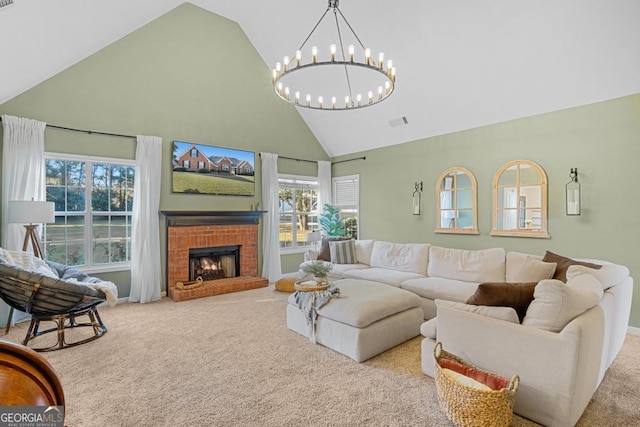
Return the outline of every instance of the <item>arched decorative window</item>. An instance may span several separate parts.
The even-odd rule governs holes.
[[[547,230],[547,180],[546,173],[538,164],[525,160],[514,160],[502,166],[495,175],[493,183],[493,228],[490,235],[546,238],[550,237]]]
[[[477,219],[477,186],[475,176],[468,170],[461,167],[452,167],[444,172],[438,179],[436,184],[437,204],[437,223],[435,232],[440,233],[478,234]]]

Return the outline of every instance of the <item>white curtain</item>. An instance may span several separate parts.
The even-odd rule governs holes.
[[[129,301],[144,303],[160,299],[162,282],[160,241],[159,234],[159,214],[162,156],[162,141],[161,137],[137,135],[137,140],[134,195],[132,222],[131,287]]]
[[[20,224],[7,223],[9,201],[18,200],[46,201],[45,189],[44,134],[46,123],[25,118],[2,115],[3,133],[2,197],[2,222],[1,233],[2,237],[1,246],[9,250],[22,250],[26,229]]]
[[[324,204],[333,204],[332,199],[332,185],[331,166],[331,162],[327,161],[318,161],[318,184],[319,188],[318,193],[318,210],[319,216],[323,211]]]
[[[279,251],[279,206],[277,160],[277,154],[265,153],[261,153],[262,165],[262,198],[263,208],[266,212],[263,217],[263,228],[262,249],[263,259],[262,276],[267,278],[271,282],[277,281],[281,276],[281,263]]]

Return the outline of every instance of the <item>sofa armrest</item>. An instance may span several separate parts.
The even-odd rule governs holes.
[[[310,249],[304,253],[304,261],[313,261],[318,259],[318,252]]]
[[[517,394],[514,410],[519,414],[548,426],[574,425],[581,415],[597,387],[604,339],[604,315],[601,306],[595,306],[572,321],[559,333],[545,331],[447,307],[438,307],[437,341],[442,342],[444,349],[483,369],[508,377],[517,373],[520,377],[520,387]]]

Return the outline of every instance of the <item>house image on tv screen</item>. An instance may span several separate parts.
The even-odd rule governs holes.
[[[210,172],[228,173],[238,175],[254,175],[254,168],[252,159],[243,159],[235,156],[239,156],[245,153],[253,157],[254,153],[238,150],[226,149],[210,146],[204,146],[195,144],[191,144],[178,155],[174,159],[174,170],[177,169],[193,172],[203,172],[203,170]],[[183,143],[175,142],[176,146],[188,143]]]

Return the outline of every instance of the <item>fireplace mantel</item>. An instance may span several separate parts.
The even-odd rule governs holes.
[[[254,224],[258,224],[260,216],[267,211],[174,211],[168,211],[164,210],[160,212],[167,218],[166,223],[167,227],[184,226],[213,225],[231,225]]]

